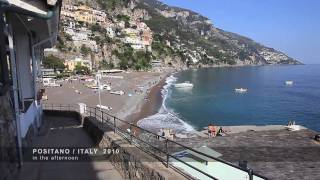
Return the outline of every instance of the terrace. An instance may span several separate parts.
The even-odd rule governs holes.
[[[242,168],[219,158],[219,154],[210,149],[201,148],[195,149],[185,146],[179,143],[165,138],[127,122],[117,118],[97,108],[83,107],[76,105],[62,105],[44,104],[45,124],[44,129],[51,129],[45,139],[40,138],[34,142],[36,148],[39,143],[42,147],[46,146],[55,147],[93,147],[118,149],[120,153],[106,157],[95,157],[99,159],[86,162],[86,166],[75,163],[75,167],[88,168],[88,172],[98,172],[93,168],[99,163],[105,163],[97,166],[101,168],[98,174],[102,171],[106,176],[100,176],[106,178],[109,177],[106,171],[116,174],[120,173],[125,178],[134,179],[138,179],[143,176],[156,178],[171,179],[240,179],[264,179],[268,179],[253,172],[249,169]],[[69,114],[76,114],[72,117],[78,117],[78,121],[64,116]],[[176,154],[184,151],[188,152],[188,156],[179,156]],[[56,167],[48,162],[48,168],[51,166]],[[72,166],[67,163],[65,166]],[[59,168],[54,170],[58,172]]]

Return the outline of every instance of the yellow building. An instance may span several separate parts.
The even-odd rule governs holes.
[[[92,9],[92,8],[85,6],[79,6],[75,12],[74,13],[74,18],[76,21],[83,22],[91,24],[99,23],[97,24],[105,23],[106,15],[104,12]]]
[[[64,62],[64,66],[65,65],[67,70],[72,71],[74,71],[76,66],[79,64],[82,66],[88,67],[91,71],[92,69],[92,64],[90,60],[84,60],[81,58],[77,58],[73,60],[67,60]]]

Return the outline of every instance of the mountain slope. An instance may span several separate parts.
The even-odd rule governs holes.
[[[302,64],[299,62],[289,57],[283,53],[255,42],[248,38],[229,32],[214,27],[209,19],[195,12],[175,7],[171,7],[157,0],[141,0],[136,2],[137,4],[136,8],[144,9],[148,11],[150,17],[145,21],[150,28],[157,34],[162,36],[169,41],[173,48],[181,51],[185,54],[189,61],[193,63],[210,64],[247,65],[252,64],[260,65],[267,64]]]
[[[161,63],[161,66],[172,66],[177,68],[210,66],[249,65],[284,64],[301,64],[301,63],[279,51],[260,44],[246,37],[217,28],[213,24],[210,19],[190,10],[169,6],[157,0],[73,0],[71,1],[63,1],[62,15],[60,23],[59,42],[57,46],[59,50],[54,55],[62,59],[74,59],[80,56],[85,59],[90,60],[94,68],[109,68],[134,69],[139,70],[152,68],[152,62]],[[98,11],[99,13],[95,17],[101,18],[103,13],[103,19],[99,22],[84,21],[83,19],[92,19],[92,15]]]

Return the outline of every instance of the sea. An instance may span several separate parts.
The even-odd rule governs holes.
[[[279,65],[275,66],[230,67],[194,69],[183,71],[172,75],[166,79],[166,84],[161,91],[162,97],[162,105],[157,113],[139,121],[138,125],[146,129],[155,130],[162,128],[170,128],[180,133],[190,133],[195,130],[200,130],[207,126],[211,123],[222,126],[245,125],[285,125],[290,121],[294,121],[298,124],[319,132],[320,132],[320,65]],[[189,81],[195,85],[190,89],[181,89],[173,87],[175,83],[179,83]],[[235,88],[244,88],[248,89],[246,93],[239,93],[235,92]],[[285,81],[293,81],[293,85],[286,85]]]

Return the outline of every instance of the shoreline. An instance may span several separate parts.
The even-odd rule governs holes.
[[[163,99],[161,92],[162,88],[166,85],[166,80],[172,73],[173,72],[169,72],[164,75],[164,76],[158,83],[151,87],[149,92],[146,94],[147,100],[144,99],[140,104],[136,111],[137,112],[132,113],[125,118],[125,120],[130,120],[134,125],[138,125],[138,122],[143,119],[153,115],[157,113],[161,107]]]

